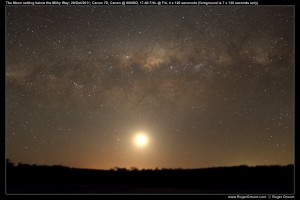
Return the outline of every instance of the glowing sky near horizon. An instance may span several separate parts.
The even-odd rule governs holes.
[[[294,8],[287,6],[224,6],[125,6],[6,6],[6,156],[15,163],[44,164],[49,165],[58,164],[73,167],[107,169],[115,167],[160,168],[194,168],[215,166],[289,164],[294,163]],[[132,142],[136,134],[141,131],[146,133],[149,140],[145,148],[139,148]]]

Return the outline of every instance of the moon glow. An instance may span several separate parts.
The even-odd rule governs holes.
[[[135,135],[134,140],[135,145],[139,147],[143,147],[147,146],[149,140],[146,134],[142,133],[137,133],[139,134]]]

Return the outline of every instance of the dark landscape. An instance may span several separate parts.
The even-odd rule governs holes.
[[[144,169],[140,170],[136,169],[116,168],[109,170],[78,169],[61,166],[42,166],[23,164],[15,166],[9,162],[7,169],[7,193],[10,194],[237,194],[290,194],[294,192],[293,189],[294,165],[280,166],[263,166],[249,167],[244,165],[231,167],[224,167],[197,169]]]

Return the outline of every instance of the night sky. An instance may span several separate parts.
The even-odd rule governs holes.
[[[294,7],[288,6],[224,6],[59,6],[6,6],[6,155],[12,162],[45,165],[62,165],[72,167],[107,169],[116,167],[159,168],[194,168],[241,165],[285,165],[294,163]],[[135,145],[134,136],[141,132],[149,138],[145,145]]]

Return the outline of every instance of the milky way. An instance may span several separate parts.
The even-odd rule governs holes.
[[[59,164],[75,167],[98,168],[126,167],[153,168],[157,167],[186,168],[237,165],[243,164],[252,165],[289,164],[294,163],[294,8],[287,6],[224,7],[202,6],[85,6],[63,7],[53,6],[6,6],[6,141],[7,157],[16,163]],[[134,133],[141,130],[147,132],[151,141],[148,149],[141,152],[132,147],[131,140]]]

